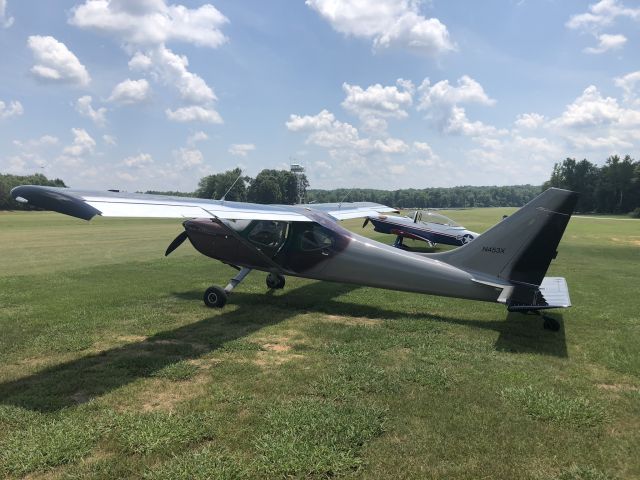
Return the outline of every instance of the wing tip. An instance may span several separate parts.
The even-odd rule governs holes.
[[[64,192],[64,189],[54,189],[49,187],[30,185],[22,185],[13,188],[10,193],[15,200],[37,207],[44,210],[49,210],[64,214],[85,220],[91,220],[94,216],[102,214],[99,210],[88,204],[83,200],[68,193]]]

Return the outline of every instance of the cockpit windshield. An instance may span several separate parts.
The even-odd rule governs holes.
[[[460,225],[453,220],[441,214],[431,211],[419,211],[410,211],[408,215],[411,219],[420,223],[433,223],[453,227],[460,227]]]

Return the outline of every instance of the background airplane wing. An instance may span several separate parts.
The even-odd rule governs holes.
[[[26,185],[16,187],[10,192],[16,201],[29,204],[46,210],[50,210],[88,220],[97,215],[108,217],[171,218],[213,218],[243,220],[307,221],[311,219],[304,214],[306,209],[324,212],[339,220],[350,218],[356,218],[395,210],[382,205],[368,202],[333,204],[315,204],[294,206],[282,205],[267,205],[195,198],[106,191],[87,191],[64,188]]]
[[[322,212],[330,215],[338,220],[342,220],[354,218],[359,218],[369,216],[376,216],[380,213],[386,213],[390,212],[399,213],[398,210],[384,205],[371,202],[353,202],[349,203],[334,203],[312,204],[299,205],[305,208]]]

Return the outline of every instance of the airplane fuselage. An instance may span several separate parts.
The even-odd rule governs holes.
[[[438,254],[422,255],[400,250],[351,232],[324,214],[306,212],[314,221],[296,222],[252,221],[238,225],[231,222],[213,221],[209,219],[197,219],[184,222],[184,227],[193,246],[202,254],[231,265],[291,276],[361,285],[380,288],[495,302],[503,289],[476,282],[472,274],[437,259]]]

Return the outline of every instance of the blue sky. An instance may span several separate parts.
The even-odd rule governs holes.
[[[251,176],[264,168],[286,168],[292,160],[305,165],[312,188],[355,187],[387,188],[540,183],[547,179],[554,163],[570,155],[600,163],[613,153],[636,156],[640,142],[640,7],[639,1],[505,0],[470,1],[366,0],[177,1],[174,5],[163,0],[0,0],[0,172],[22,174],[40,172],[61,178],[74,187],[96,188],[193,190],[202,175],[240,166]]]

